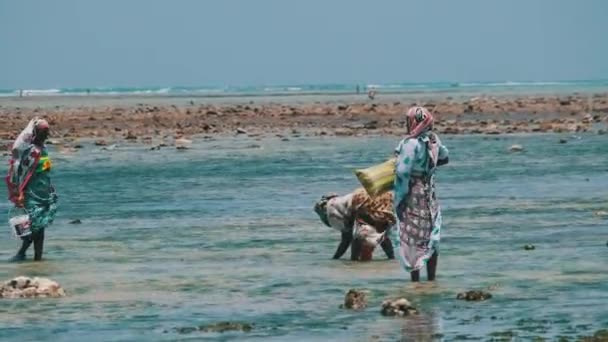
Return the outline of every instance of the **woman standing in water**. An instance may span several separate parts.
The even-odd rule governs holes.
[[[434,118],[431,113],[423,107],[413,107],[408,110],[407,117],[408,136],[400,142],[395,151],[397,157],[394,190],[394,208],[398,223],[395,229],[399,235],[392,237],[401,263],[405,270],[411,274],[412,281],[419,281],[420,269],[426,266],[428,281],[433,281],[435,277],[438,259],[438,247],[442,220],[440,208],[435,195],[434,174],[437,166],[448,164],[448,149],[441,144],[438,136],[432,131]]]
[[[27,250],[33,242],[34,246],[34,259],[39,262],[42,258],[45,228],[53,222],[56,211],[57,196],[51,182],[50,175],[52,164],[46,149],[45,142],[49,135],[49,125],[46,120],[34,118],[21,133],[12,146],[9,171],[6,180],[8,188],[9,198],[17,208],[22,208],[27,212],[28,222],[24,225],[29,227],[31,234],[21,237],[23,244],[11,261],[20,261],[25,259]]]

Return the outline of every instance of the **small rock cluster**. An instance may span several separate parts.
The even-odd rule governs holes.
[[[57,298],[66,296],[64,289],[55,281],[45,278],[31,278],[23,276],[20,276],[7,281],[0,287],[0,298],[12,299],[15,298]]]
[[[224,321],[226,322],[220,322],[207,325],[203,325],[196,327],[183,327],[175,329],[177,333],[182,334],[187,334],[195,332],[212,332],[221,333],[231,331],[250,332],[254,328],[252,324],[246,323]]]
[[[347,293],[345,297],[344,303],[342,306],[343,308],[355,310],[360,310],[367,307],[367,296],[366,292],[354,289],[350,289]]]
[[[471,290],[469,291],[468,291],[457,294],[457,299],[469,301],[484,301],[493,297],[492,296],[491,294],[487,292],[479,290]]]
[[[385,316],[397,316],[402,317],[412,315],[414,315],[418,313],[417,309],[411,305],[411,304],[407,299],[403,298],[392,300],[385,300],[382,304],[381,314]]]

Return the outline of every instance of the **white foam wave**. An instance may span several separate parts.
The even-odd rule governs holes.
[[[20,93],[24,96],[47,96],[51,95],[60,94],[61,90],[59,89],[23,89],[25,90],[17,91],[18,95]]]

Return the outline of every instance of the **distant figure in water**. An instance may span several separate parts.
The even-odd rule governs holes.
[[[341,197],[336,194],[329,194],[322,197],[315,205],[314,210],[325,225],[341,232],[341,241],[332,259],[339,259],[351,245],[351,260],[358,261],[370,261],[375,248],[379,243],[389,259],[394,259],[393,246],[386,233],[396,221],[392,211],[393,204],[392,199],[392,192],[388,192],[374,199],[370,198],[366,191],[362,188]]]
[[[413,107],[408,110],[406,119],[408,132],[407,137],[400,142],[395,151],[397,157],[396,164],[396,174],[394,186],[394,201],[397,224],[392,237],[402,265],[406,271],[410,273],[412,281],[419,281],[420,270],[426,266],[428,280],[432,282],[435,278],[438,259],[438,250],[442,221],[441,211],[435,193],[435,172],[437,167],[448,163],[448,150],[433,131],[433,116],[428,110],[422,107]]]
[[[356,86],[356,94],[360,94],[360,88],[358,84]]]
[[[368,94],[368,98],[373,101],[374,100],[377,93],[375,89],[374,88],[370,88],[372,89],[369,89]]]
[[[6,180],[8,188],[9,200],[14,204],[16,211],[24,212],[18,217],[26,219],[19,224],[20,236],[23,244],[11,261],[20,261],[25,259],[27,250],[33,242],[34,246],[34,260],[39,262],[42,258],[45,229],[53,222],[57,207],[57,196],[51,181],[50,175],[52,164],[47,152],[45,142],[49,135],[49,125],[46,120],[34,118],[20,134],[12,146],[9,170]]]

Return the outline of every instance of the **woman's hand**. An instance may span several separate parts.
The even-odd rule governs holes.
[[[16,206],[19,207],[24,207],[25,197],[23,192],[20,192],[18,196],[17,195]]]

